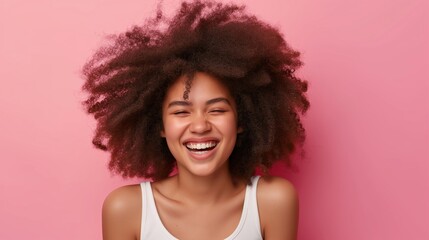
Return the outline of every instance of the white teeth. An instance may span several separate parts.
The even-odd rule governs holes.
[[[207,142],[203,143],[188,143],[187,142],[186,147],[193,150],[199,150],[211,148],[216,146],[217,143],[215,142]]]
[[[207,153],[209,151],[198,151],[194,152],[195,154],[200,155]]]

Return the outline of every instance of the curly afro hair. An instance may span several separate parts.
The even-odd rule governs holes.
[[[110,170],[125,177],[141,177],[160,180],[169,176],[175,168],[175,160],[168,149],[165,139],[160,136],[162,129],[162,103],[168,89],[180,76],[187,76],[187,86],[183,96],[185,100],[191,88],[193,75],[197,72],[204,72],[217,78],[229,89],[237,104],[238,124],[245,130],[238,136],[236,145],[229,159],[229,169],[234,178],[249,180],[257,168],[268,170],[275,161],[282,159],[290,166],[290,155],[304,140],[306,134],[299,118],[310,106],[305,94],[308,84],[294,75],[294,71],[302,65],[299,59],[300,54],[288,46],[279,30],[246,13],[243,6],[196,0],[192,2],[183,2],[178,12],[171,18],[165,17],[162,11],[158,10],[156,17],[148,20],[143,24],[113,37],[111,43],[99,49],[83,68],[84,81],[83,90],[89,94],[83,104],[87,112],[94,115],[97,123],[93,144],[98,148],[112,153],[109,165]]]

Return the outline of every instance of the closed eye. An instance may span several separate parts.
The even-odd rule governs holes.
[[[177,112],[173,112],[172,114],[177,115],[184,115],[190,113],[186,111],[175,111]]]
[[[221,109],[213,109],[215,110],[210,110],[210,113],[223,113],[227,112],[227,110]]]

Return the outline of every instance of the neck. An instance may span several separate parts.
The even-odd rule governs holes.
[[[186,196],[186,199],[183,200],[192,204],[212,204],[216,202],[222,201],[224,199],[230,198],[230,196],[237,192],[243,184],[239,183],[235,184],[229,171],[222,171],[212,175],[208,176],[196,176],[191,174],[183,173],[181,174],[179,170],[179,173],[175,176],[177,191],[182,196]]]

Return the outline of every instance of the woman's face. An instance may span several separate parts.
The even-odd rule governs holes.
[[[183,100],[183,94],[185,90],[185,77],[179,78],[168,90],[163,103],[163,124],[164,128],[160,135],[166,138],[167,145],[177,162],[179,173],[189,172],[194,175],[201,176],[208,176],[219,171],[228,171],[228,166],[227,161],[235,145],[237,134],[239,130],[237,126],[237,114],[235,102],[228,90],[222,83],[215,78],[205,73],[196,73],[192,82],[188,100]]]

